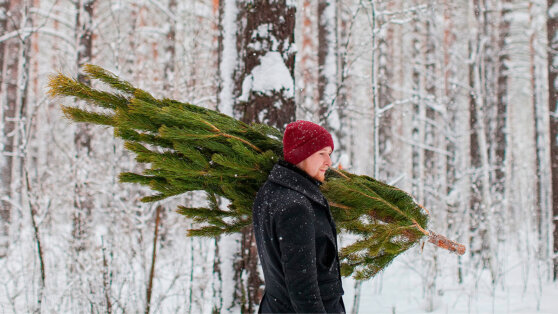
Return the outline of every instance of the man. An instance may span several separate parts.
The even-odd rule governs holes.
[[[257,194],[253,209],[253,221],[259,257],[262,265],[266,287],[259,309],[259,313],[290,313],[294,312],[311,313],[343,313],[345,309],[342,298],[343,292],[339,268],[336,227],[330,212],[328,203],[319,188],[325,177],[325,172],[331,165],[330,155],[334,148],[332,137],[322,126],[306,121],[296,121],[288,125],[284,133],[283,144],[284,159],[274,166],[267,180]]]

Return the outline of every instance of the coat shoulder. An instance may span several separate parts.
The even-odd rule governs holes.
[[[255,201],[255,207],[265,207],[271,215],[273,215],[282,209],[295,208],[307,208],[308,210],[312,209],[312,205],[308,197],[301,193],[270,181],[267,181],[259,191]]]

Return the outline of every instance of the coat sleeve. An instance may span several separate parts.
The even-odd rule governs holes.
[[[286,284],[291,302],[296,312],[311,313],[325,313],[325,309],[321,297],[318,284],[317,276],[314,221],[315,219],[311,205],[302,203],[296,203],[287,206],[278,212],[276,218],[276,233],[278,238]]]

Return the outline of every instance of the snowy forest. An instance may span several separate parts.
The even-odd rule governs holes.
[[[186,232],[194,222],[175,212],[178,205],[198,206],[207,202],[204,193],[192,192],[149,204],[139,200],[151,192],[143,186],[118,182],[119,172],[142,170],[110,128],[70,122],[59,107],[72,101],[47,96],[48,77],[59,72],[91,85],[81,71],[83,64],[96,64],[160,98],[166,97],[217,110],[245,122],[264,123],[282,130],[298,118],[321,124],[334,135],[333,166],[373,177],[408,192],[429,211],[431,228],[465,245],[468,250],[462,257],[423,242],[409,250],[369,281],[343,278],[344,298],[348,313],[553,313],[558,306],[558,0],[260,0],[0,0],[0,313],[256,313],[264,285],[252,231],[212,238],[187,237]],[[340,234],[341,244],[350,236]]]

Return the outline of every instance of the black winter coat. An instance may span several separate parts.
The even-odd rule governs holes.
[[[342,296],[344,292],[342,287],[337,249],[337,234],[327,201],[319,189],[320,183],[292,164],[282,161],[274,166],[267,180],[258,192],[253,209],[253,221],[259,257],[262,265],[265,282],[265,292],[260,304],[259,313],[290,313],[294,312],[313,313],[336,313],[345,312]]]

